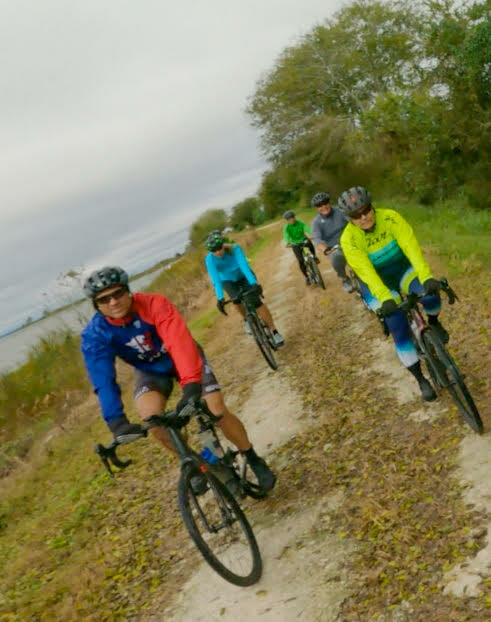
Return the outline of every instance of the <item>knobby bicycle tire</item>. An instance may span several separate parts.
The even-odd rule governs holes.
[[[208,564],[224,579],[238,586],[247,586],[252,585],[260,579],[262,572],[262,561],[258,545],[250,524],[233,495],[215,476],[208,472],[204,475],[207,479],[209,489],[206,494],[208,498],[194,495],[191,484],[191,478],[201,473],[195,465],[190,464],[183,467],[178,484],[178,503],[186,527],[192,539]],[[219,557],[228,551],[230,556],[230,566],[234,563],[235,550],[239,545],[234,539],[233,526],[240,529],[240,533],[247,543],[248,557],[250,557],[243,572],[230,569]],[[221,528],[209,531],[203,522],[199,525],[199,515],[195,518],[193,508],[195,512],[199,509],[204,516],[214,510],[221,521]],[[226,529],[225,533],[230,539],[225,548],[220,551],[220,539],[217,535]],[[210,538],[213,542],[205,540],[204,534],[211,534]]]
[[[275,344],[272,330],[265,324],[263,320],[259,319],[264,333],[269,344],[273,350],[277,350],[279,346]]]
[[[364,307],[369,311],[371,311],[364,298],[362,292],[361,286],[359,281],[352,269],[347,265],[346,272],[347,276],[349,279],[354,291],[355,295],[359,297]]]
[[[430,328],[424,331],[422,337],[427,356],[432,359],[428,365],[432,378],[440,386],[448,389],[452,397],[463,417],[473,430],[479,434],[483,433],[483,425],[480,415],[471,395],[456,364],[448,351],[436,333]]]
[[[247,315],[247,320],[256,343],[268,364],[273,370],[277,370],[277,364],[273,353],[273,349],[269,342],[266,334],[265,333],[260,320],[257,315],[253,314]]]
[[[310,259],[309,257],[309,262],[310,266],[313,276],[314,283],[318,285],[323,289],[325,289],[325,284],[319,268],[313,257],[311,257]]]

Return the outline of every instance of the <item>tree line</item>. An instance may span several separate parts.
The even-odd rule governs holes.
[[[249,197],[233,206],[229,215],[224,209],[210,209],[204,212],[191,226],[189,237],[189,243],[192,248],[198,248],[202,246],[208,235],[213,230],[225,231],[229,229],[239,231],[249,226],[257,226],[265,222],[267,217],[258,197]]]
[[[327,190],[335,197],[343,190],[354,185],[366,185],[374,195],[406,197],[424,204],[456,198],[471,206],[482,208],[490,206],[491,186],[490,176],[491,24],[491,0],[481,0],[464,3],[451,0],[417,0],[411,3],[399,0],[356,0],[307,33],[295,44],[284,49],[271,68],[257,83],[245,110],[260,133],[262,150],[270,165],[261,182],[257,197],[251,197],[235,206],[229,216],[222,210],[209,210],[192,226],[190,241],[193,246],[201,244],[210,229],[239,228],[260,223],[299,205],[307,205],[312,195],[319,190]]]
[[[358,0],[344,7],[322,25],[317,25],[296,44],[285,49],[269,72],[260,79],[246,108],[253,124],[261,133],[261,147],[272,166],[262,178],[258,197],[267,217],[280,213],[288,206],[306,202],[315,191],[326,189],[335,195],[351,185],[365,185],[378,194],[406,196],[426,204],[449,198],[461,198],[473,206],[489,208],[491,187],[489,176],[490,165],[491,33],[490,0],[454,4],[451,0],[429,0],[417,2]]]

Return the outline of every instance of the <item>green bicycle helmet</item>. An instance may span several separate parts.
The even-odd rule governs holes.
[[[219,234],[214,231],[210,233],[205,243],[205,246],[209,252],[214,252],[219,250],[223,247],[224,241],[223,237]]]

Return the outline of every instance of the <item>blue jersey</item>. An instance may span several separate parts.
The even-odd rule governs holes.
[[[244,253],[240,247],[234,244],[230,250],[230,247],[225,247],[225,251],[222,257],[217,257],[211,252],[206,255],[205,260],[205,264],[217,297],[219,300],[224,298],[223,285],[223,281],[229,281],[236,282],[244,278],[252,285],[256,284],[257,280],[250,268]]]
[[[184,321],[175,307],[163,295],[134,293],[131,316],[116,321],[97,312],[82,332],[81,348],[88,374],[99,400],[104,420],[109,421],[124,415],[120,388],[116,381],[115,360],[117,356],[137,369],[153,374],[160,374],[176,376],[182,386],[191,382],[201,382],[202,362],[197,346],[188,330]]]

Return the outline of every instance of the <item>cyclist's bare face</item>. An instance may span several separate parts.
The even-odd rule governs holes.
[[[289,224],[292,225],[294,224],[296,220],[295,217],[291,217],[291,218],[286,219]]]
[[[95,300],[98,310],[105,316],[116,319],[122,318],[126,316],[130,313],[132,302],[132,298],[130,293],[126,287],[120,285],[118,286],[111,287],[98,294]]]
[[[330,215],[332,208],[330,203],[327,203],[316,207],[318,213],[324,216]]]

